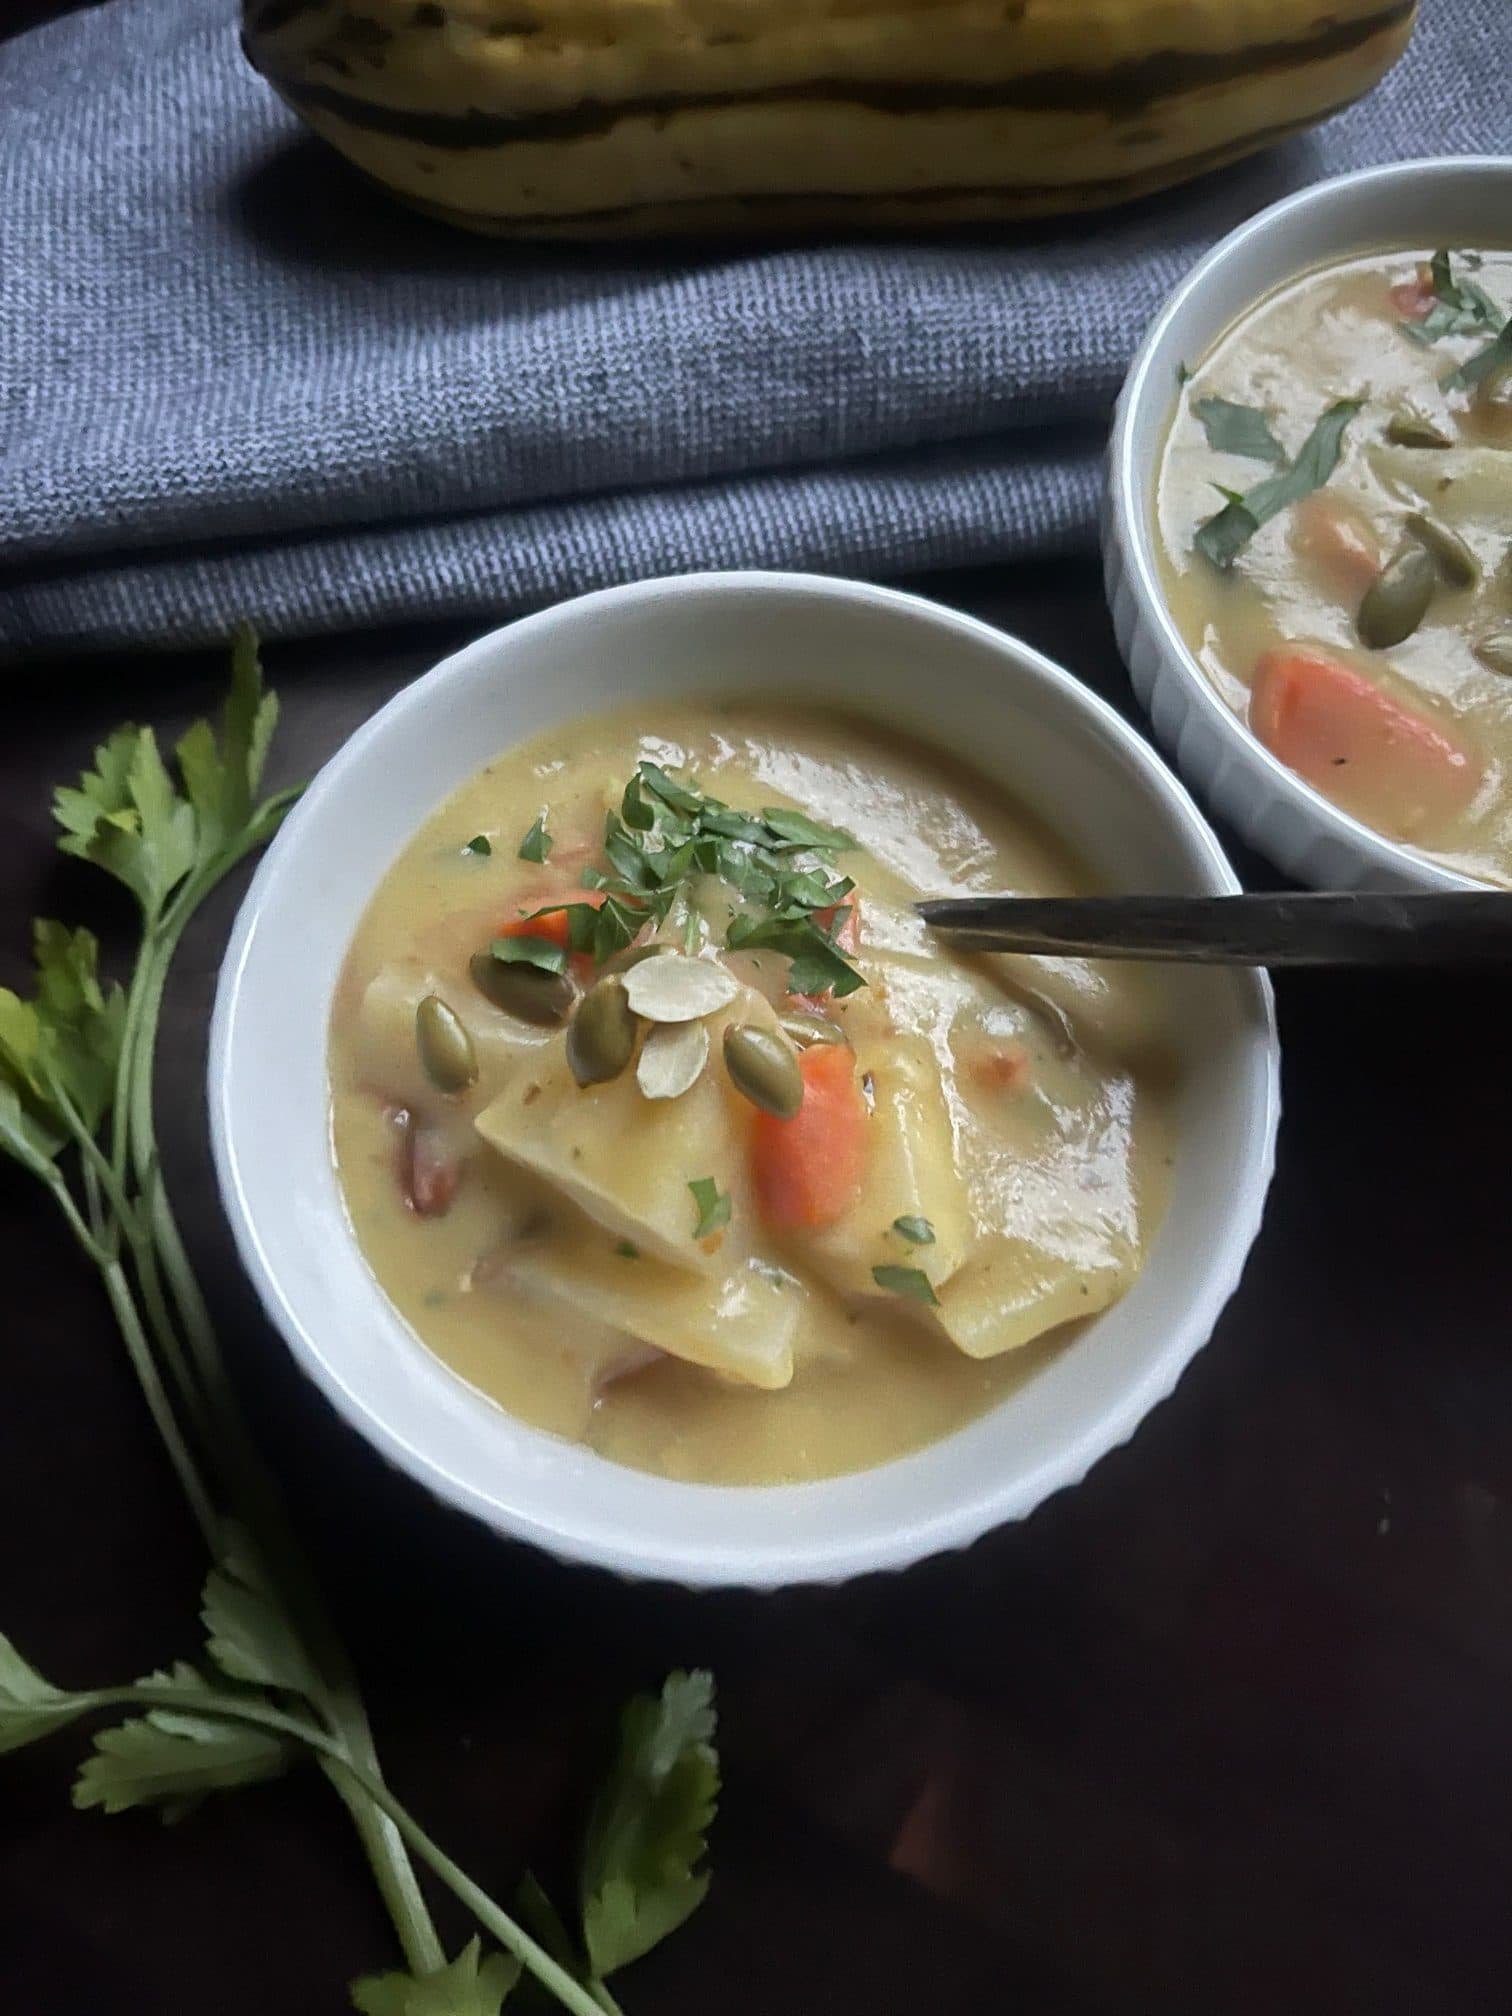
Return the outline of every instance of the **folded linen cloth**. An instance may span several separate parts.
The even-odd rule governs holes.
[[[523,607],[583,588],[690,566],[793,566],[883,575],[1090,547],[1102,437],[1117,382],[1149,316],[1202,248],[1285,190],[1350,167],[1438,151],[1504,151],[1512,142],[1512,0],[1426,0],[1412,52],[1374,95],[1315,134],[1184,190],[1108,215],[950,240],[664,250],[654,247],[524,248],[466,236],[410,215],[312,141],[241,59],[230,0],[116,0],[0,45],[0,647],[201,643],[247,614],[269,635]]]

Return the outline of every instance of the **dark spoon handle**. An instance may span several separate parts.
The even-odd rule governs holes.
[[[1491,891],[1436,894],[1338,893],[1265,893],[1226,897],[1121,896],[1073,898],[991,897],[920,902],[917,908],[925,920],[957,942],[982,950],[1089,957],[1277,967],[1318,966],[1434,967],[1512,963],[1512,894]]]

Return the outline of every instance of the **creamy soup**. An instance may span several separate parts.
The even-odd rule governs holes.
[[[1241,317],[1183,385],[1158,476],[1156,503],[1165,591],[1177,624],[1220,695],[1283,762],[1364,822],[1462,872],[1512,885],[1512,252],[1485,250],[1377,253],[1303,275]]]
[[[848,717],[785,707],[705,705],[591,719],[499,756],[432,817],[384,878],[356,934],[331,1022],[332,1140],[352,1225],[377,1278],[423,1344],[513,1415],[628,1465],[680,1478],[736,1483],[807,1479],[870,1466],[944,1435],[991,1406],[1128,1288],[1157,1224],[1170,1151],[1171,1074],[1158,975],[1079,962],[956,956],[933,939],[910,908],[918,893],[1075,892],[1089,886],[1079,863],[1020,810],[934,754]]]

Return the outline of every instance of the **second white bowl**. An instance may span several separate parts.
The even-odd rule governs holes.
[[[1035,652],[980,623],[909,596],[803,575],[727,574],[682,577],[593,594],[486,635],[398,695],[329,762],[270,849],[245,900],[224,965],[213,1023],[210,1104],[218,1180],[245,1266],[297,1360],[340,1413],[381,1452],[454,1506],[564,1557],[682,1583],[766,1585],[846,1577],[963,1544],[1078,1479],[1170,1390],[1233,1290],[1258,1225],[1272,1164],[1278,1108],[1276,1044],[1268,986],[1256,973],[1192,968],[1171,977],[1173,1033],[1185,1066],[1178,1155],[1166,1220],[1135,1289],[997,1409],[950,1438],[876,1470],[796,1487],[736,1488],[689,1484],[637,1473],[515,1421],[468,1387],[417,1341],[377,1285],[348,1229],[328,1137],[327,1026],[332,994],[350,938],[379,878],[425,817],[494,752],[577,716],[640,701],[650,722],[659,700],[772,691],[847,705],[952,751],[1063,833],[1108,888],[1224,893],[1238,885],[1188,795],[1115,712]]]
[[[1292,878],[1318,887],[1441,890],[1481,886],[1413,849],[1385,838],[1334,805],[1272,756],[1221,699],[1182,636],[1166,604],[1155,559],[1154,492],[1183,365],[1197,362],[1246,309],[1294,276],[1323,263],[1379,247],[1505,243],[1512,216],[1512,160],[1473,157],[1398,163],[1318,184],[1263,211],[1216,246],[1177,288],[1143,339],[1119,397],[1110,445],[1104,528],[1105,582],[1115,630],[1137,694],[1186,780],[1261,853]]]

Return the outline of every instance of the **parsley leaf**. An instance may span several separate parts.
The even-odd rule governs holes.
[[[649,789],[669,807],[688,816],[695,816],[703,812],[705,801],[701,793],[677,783],[658,764],[643,760],[638,767],[638,774]]]
[[[918,1268],[893,1265],[879,1265],[872,1268],[872,1278],[878,1287],[890,1293],[919,1301],[930,1306],[938,1306],[938,1299],[926,1274]]]
[[[637,1260],[642,1257],[640,1248],[633,1242],[627,1239],[621,1239],[614,1248],[615,1256],[630,1260]]]
[[[1428,346],[1447,336],[1471,334],[1483,328],[1495,328],[1501,316],[1497,305],[1478,284],[1471,280],[1454,280],[1449,250],[1442,249],[1435,252],[1430,260],[1429,273],[1435,301],[1425,316],[1417,320],[1405,318],[1400,325],[1404,334],[1419,345]]]
[[[584,1937],[593,1972],[599,1979],[638,1959],[681,1925],[703,1899],[710,1879],[700,1867],[706,1852],[706,1832],[715,1814],[719,1783],[712,1678],[706,1672],[675,1673],[668,1676],[659,1697],[637,1696],[623,1712],[618,1754],[591,1814],[584,1849],[581,1892]]]
[[[1192,411],[1203,426],[1209,446],[1215,450],[1282,464],[1287,460],[1285,451],[1272,433],[1267,416],[1262,410],[1217,397],[1209,397],[1193,402]]]
[[[854,837],[841,829],[820,825],[799,812],[783,808],[765,807],[761,818],[781,845],[788,848],[812,848],[827,851],[853,850],[857,844]]]
[[[363,2016],[497,2016],[520,1976],[520,1963],[511,1956],[495,1953],[483,1960],[480,1939],[475,1935],[450,1964],[422,1976],[398,1972],[363,1977],[352,1983],[350,1992],[353,2007]]]
[[[202,1702],[211,1692],[188,1667],[178,1667],[172,1677],[182,1681],[186,1705],[182,1711],[157,1708],[100,1732],[74,1783],[73,1804],[80,1809],[100,1806],[108,1815],[139,1806],[160,1806],[168,1820],[180,1818],[210,1793],[265,1781],[283,1774],[295,1758],[293,1743],[276,1733],[214,1715],[194,1712],[196,1694]],[[153,1675],[152,1683],[160,1685],[170,1676]]]
[[[548,858],[554,843],[545,826],[545,816],[544,811],[533,823],[518,846],[518,858],[536,864],[544,863]]]
[[[1293,462],[1225,506],[1199,528],[1193,544],[1212,564],[1225,571],[1264,523],[1327,482],[1338,462],[1344,431],[1361,406],[1360,400],[1339,400],[1329,407],[1315,425]]]
[[[193,809],[197,860],[203,863],[241,836],[251,819],[279,709],[276,696],[264,690],[256,636],[249,625],[240,624],[233,639],[231,684],[223,711],[219,746],[208,720],[197,721],[180,740],[175,750],[188,802]]]
[[[87,1710],[87,1701],[80,1702],[55,1688],[20,1655],[7,1637],[0,1633],[0,1755],[53,1734]]]
[[[233,1526],[229,1530],[227,1551],[207,1578],[202,1593],[200,1617],[206,1631],[208,1654],[223,1673],[240,1682],[287,1690],[314,1700],[320,1698],[321,1682],[275,1592],[249,1534]]]
[[[95,769],[84,773],[77,788],[64,787],[55,792],[54,816],[65,831],[58,844],[63,852],[94,862],[131,889],[146,913],[155,915],[196,863],[196,812],[175,792],[151,728],[121,728],[95,750]]]
[[[489,947],[489,955],[500,964],[521,963],[552,973],[563,973],[567,963],[567,950],[553,939],[527,934],[494,938]],[[539,911],[536,915],[549,914]]]
[[[492,844],[487,834],[479,833],[466,842],[462,851],[477,856],[483,857],[492,856]]]
[[[935,1241],[935,1234],[931,1222],[925,1216],[905,1215],[894,1220],[892,1229],[912,1245],[932,1245]]]
[[[730,1223],[732,1206],[730,1194],[720,1192],[714,1179],[708,1176],[689,1181],[688,1186],[698,1211],[698,1218],[692,1237],[699,1241]]]
[[[1487,345],[1441,379],[1440,384],[1442,390],[1462,390],[1472,388],[1491,372],[1505,362],[1512,362],[1512,317],[1509,318],[1495,338]]]
[[[276,794],[260,806],[255,802],[277,716],[277,699],[264,691],[255,635],[243,625],[234,640],[231,687],[223,712],[219,741],[208,721],[196,722],[176,746],[184,793],[175,789],[152,730],[129,726],[119,729],[95,750],[94,763],[74,787],[62,787],[54,793],[53,815],[63,832],[57,844],[64,853],[94,862],[133,891],[149,920],[154,922],[191,871],[239,855],[268,836],[287,807],[292,794]]]
[[[831,991],[842,998],[865,984],[861,975],[849,964],[830,939],[811,919],[776,916],[762,920],[746,914],[733,919],[725,937],[728,948],[735,950],[771,949],[787,956],[792,962],[788,978],[792,993],[819,994]]]

